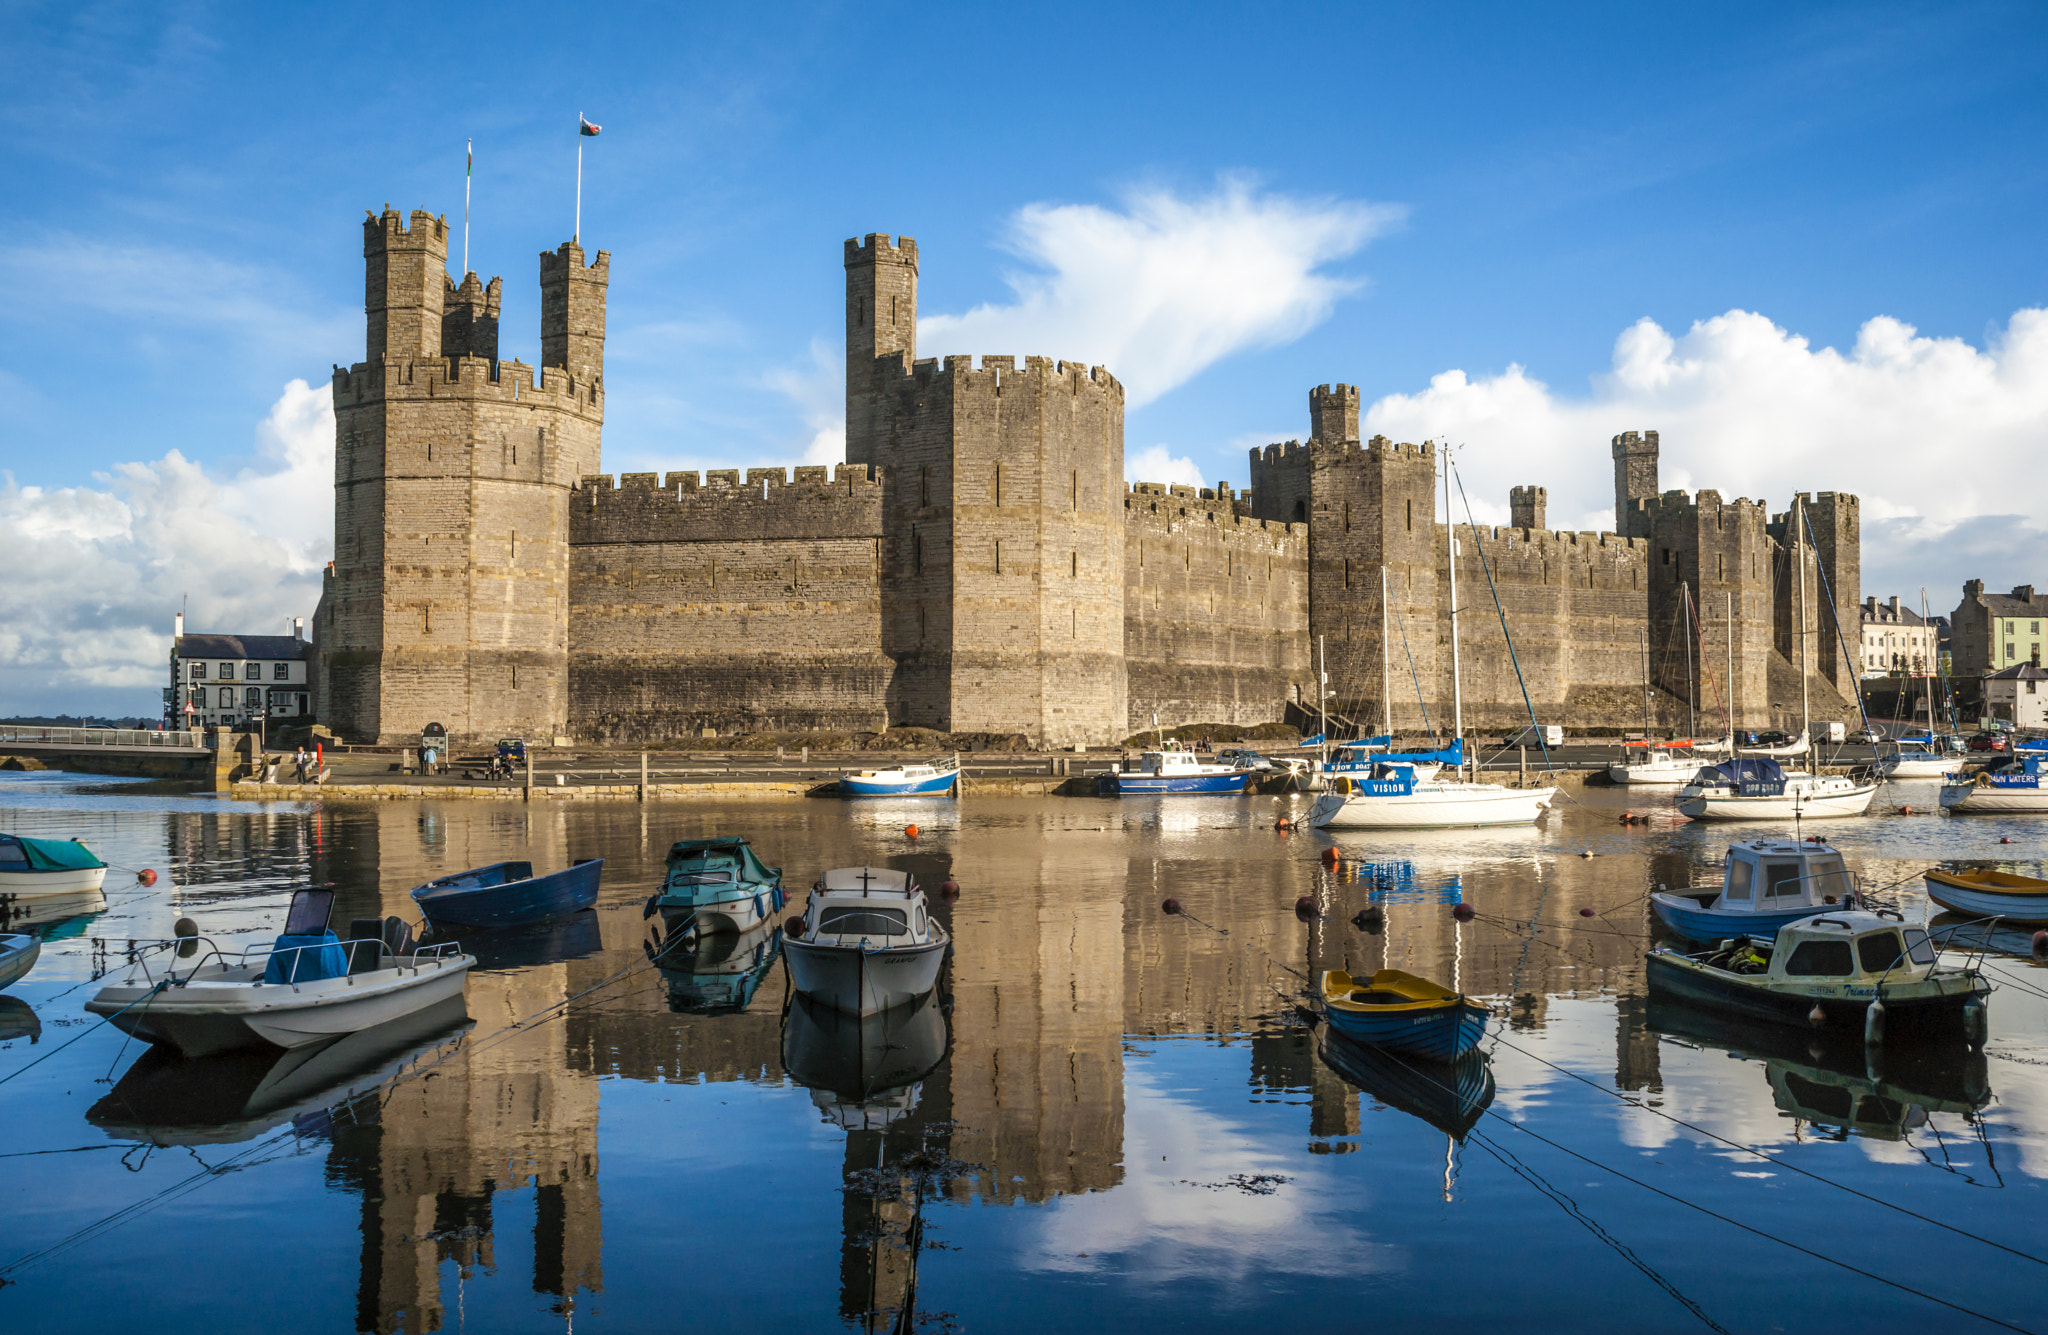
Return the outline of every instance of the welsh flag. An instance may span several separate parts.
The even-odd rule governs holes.
[[[579,114],[579,133],[584,136],[595,137],[601,133],[601,126],[592,123]]]

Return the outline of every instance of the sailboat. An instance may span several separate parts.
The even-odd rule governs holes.
[[[1511,788],[1504,785],[1420,778],[1414,765],[1379,755],[1368,774],[1341,774],[1330,777],[1330,790],[1319,796],[1308,816],[1312,829],[1385,829],[1450,828],[1534,824],[1558,795],[1555,787]],[[1463,771],[1462,693],[1458,627],[1455,524],[1446,522],[1453,688],[1453,736],[1460,776]],[[1446,515],[1450,515],[1448,462],[1445,475]],[[1387,649],[1383,631],[1381,651],[1384,666]]]
[[[1691,737],[1661,743],[1649,740],[1623,743],[1624,755],[1607,767],[1608,779],[1619,785],[1678,787],[1688,783],[1701,768],[1703,755],[1726,755],[1732,746],[1732,735],[1717,743],[1702,743]],[[1683,606],[1686,620],[1687,670],[1688,683],[1687,698],[1689,715],[1695,684],[1693,678],[1691,599],[1687,586]],[[1650,708],[1651,672],[1647,632],[1642,637],[1644,681],[1644,714],[1645,738],[1653,731]]]
[[[1925,699],[1927,714],[1927,733],[1923,744],[1917,739],[1901,739],[1895,743],[1892,754],[1880,757],[1875,764],[1878,773],[1888,779],[1947,778],[1957,773],[1964,764],[1963,756],[1946,754],[1939,741],[1935,718],[1933,664],[1929,663],[1925,679]],[[1922,625],[1928,622],[1925,589],[1922,593]]]

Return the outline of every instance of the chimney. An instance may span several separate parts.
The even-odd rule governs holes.
[[[184,635],[184,613],[181,611],[174,615],[174,639],[182,639]]]
[[[293,627],[293,636],[296,642],[304,643],[304,622],[302,617],[295,616],[292,623]],[[1896,597],[1893,602],[1896,606]]]
[[[2031,585],[2015,586],[2011,593],[2016,600],[2030,602],[2034,599],[2035,587]]]
[[[1889,600],[1889,607],[1892,621],[1896,622],[1900,622],[1900,598],[1894,594]]]
[[[1877,621],[1877,599],[1874,594],[1865,599],[1865,620]]]

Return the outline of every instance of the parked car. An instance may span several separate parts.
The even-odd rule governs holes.
[[[1532,724],[1510,733],[1503,738],[1500,744],[1501,748],[1539,747],[1557,748],[1564,744],[1564,731],[1560,725],[1536,725]]]
[[[2003,734],[1994,732],[1984,732],[1972,736],[1967,743],[1967,750],[1975,752],[2002,752],[2007,750],[2007,739]]]
[[[1847,733],[1846,741],[1858,744],[1875,744],[1882,740],[1885,735],[1882,729],[1860,728]]]
[[[1241,748],[1227,748],[1217,753],[1216,758],[1217,763],[1260,772],[1271,772],[1274,768],[1273,762],[1255,751]]]
[[[1780,730],[1764,730],[1750,734],[1750,745],[1773,747],[1787,745],[1796,740],[1789,734]]]

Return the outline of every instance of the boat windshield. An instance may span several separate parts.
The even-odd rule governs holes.
[[[1860,937],[1857,942],[1857,953],[1863,972],[1881,974],[1893,968],[1904,955],[1899,934],[1893,931],[1881,931]]]
[[[1815,854],[1807,859],[1807,881],[1816,895],[1831,896],[1839,900],[1853,891],[1852,880],[1840,856],[1835,854]]]
[[[1750,862],[1741,858],[1732,849],[1729,854],[1725,894],[1728,899],[1746,901],[1750,899],[1753,867]]]
[[[1914,963],[1923,965],[1934,964],[1936,957],[1935,947],[1924,930],[1916,928],[1906,928],[1905,935],[1908,953]]]
[[[908,917],[904,911],[890,908],[845,906],[823,909],[818,930],[820,934],[872,936],[890,936],[907,935],[909,931]]]
[[[731,883],[735,878],[733,871],[729,870],[678,872],[672,877],[672,885],[706,885]]]

